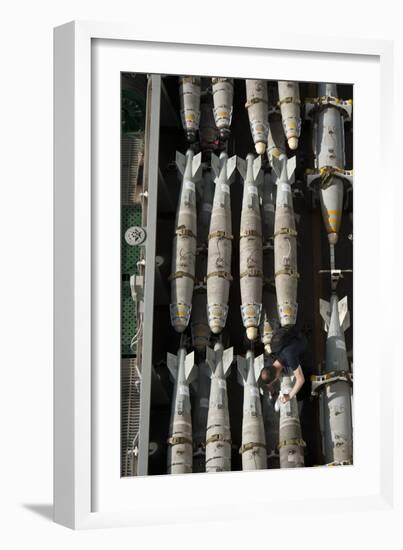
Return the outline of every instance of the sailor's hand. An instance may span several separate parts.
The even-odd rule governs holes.
[[[289,394],[284,394],[280,396],[280,400],[283,404],[287,403],[291,399]]]

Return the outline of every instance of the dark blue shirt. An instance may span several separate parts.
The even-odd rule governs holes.
[[[283,364],[285,369],[291,369],[293,372],[297,369],[300,363],[299,359],[299,355],[306,349],[307,345],[307,341],[304,335],[301,335],[291,341],[287,346],[282,349],[278,355],[279,360]]]

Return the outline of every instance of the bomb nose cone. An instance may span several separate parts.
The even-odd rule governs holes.
[[[256,339],[258,335],[258,331],[256,327],[248,327],[246,330],[246,334],[248,339],[252,341]]]
[[[223,327],[221,325],[217,324],[213,324],[211,325],[210,326],[211,332],[214,334],[219,334],[222,330]]]
[[[290,149],[292,150],[296,150],[298,147],[298,138],[294,137],[290,137],[288,140],[288,144]]]
[[[328,236],[329,243],[335,245],[338,241],[338,234],[336,233],[329,233]]]
[[[262,142],[257,142],[255,145],[255,149],[258,155],[261,155],[265,153],[266,147],[266,143]]]
[[[181,321],[182,320],[175,320],[173,324],[173,328],[174,328],[176,332],[181,333],[186,329],[187,325],[186,321],[185,320]]]
[[[227,141],[229,138],[230,134],[230,130],[227,128],[221,128],[219,131],[220,139],[223,141]]]

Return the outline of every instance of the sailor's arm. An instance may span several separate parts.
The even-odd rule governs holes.
[[[305,381],[305,379],[301,366],[298,366],[298,368],[294,370],[295,382],[293,387],[291,391],[287,395],[283,395],[281,401],[286,402],[292,399],[299,391],[303,385]]]

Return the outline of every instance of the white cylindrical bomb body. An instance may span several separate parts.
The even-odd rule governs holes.
[[[278,81],[278,86],[279,102],[281,113],[284,132],[290,149],[294,150],[297,149],[301,130],[300,97],[299,90],[299,85],[297,82],[285,81]]]
[[[228,312],[228,306],[230,283],[232,279],[231,272],[232,238],[231,204],[230,193],[230,179],[235,168],[237,160],[233,157],[229,162],[226,153],[221,153],[219,162],[216,156],[211,156],[217,173],[215,181],[215,191],[210,223],[208,247],[207,290],[208,318],[210,329],[214,334],[220,333],[225,326]]]
[[[231,436],[226,377],[232,362],[234,349],[230,348],[224,351],[221,343],[217,342],[213,350],[207,348],[207,358],[209,366],[211,370],[211,380],[206,439],[206,472],[218,472],[231,470]]]
[[[349,382],[344,380],[337,380],[324,385],[320,393],[324,446],[325,463],[341,462],[345,461],[351,462],[353,458],[351,387]],[[329,303],[321,300],[321,313],[328,325],[328,329],[326,345],[326,360],[324,373],[349,373],[349,368],[343,326],[343,322],[340,317],[340,312],[345,318],[347,314],[347,297],[340,301],[334,293]],[[349,321],[344,324],[345,329],[349,326]],[[327,313],[323,314],[322,311],[327,309]]]
[[[194,142],[196,139],[197,133],[199,129],[200,117],[200,101],[201,81],[200,77],[190,76],[179,76],[180,92],[180,111],[183,128],[185,131],[188,142]]]
[[[254,162],[260,158],[255,159],[251,153],[246,160],[246,174],[244,178],[244,184],[240,228],[240,280],[241,302],[241,312],[243,324],[246,329],[247,338],[252,341],[257,339],[262,307],[263,263],[262,226],[258,186],[261,172],[254,167]]]
[[[227,78],[214,77],[212,80],[212,87],[214,107],[214,117],[216,125],[219,130],[221,139],[226,141],[229,137],[232,118],[233,106],[233,100],[234,88],[233,79]]]
[[[314,127],[314,140],[316,167],[322,174],[327,169],[335,169],[344,170],[345,162],[344,118],[341,110],[331,104],[323,104],[317,111]],[[326,178],[319,189],[319,195],[323,219],[330,243],[336,245],[340,228],[342,214],[344,185],[342,179],[335,174],[331,174],[326,182]],[[337,97],[337,86],[333,84],[319,85],[319,97]]]
[[[302,435],[299,416],[297,399],[294,396],[289,402],[283,403],[278,399],[280,412],[279,439],[280,468],[295,468],[304,466],[304,448],[305,444],[302,439]],[[284,373],[282,376],[280,391],[281,394],[289,394],[294,384],[295,378]]]
[[[196,214],[196,191],[193,170],[198,170],[197,166],[200,166],[200,153],[195,158],[192,151],[188,150],[186,154],[186,160],[183,162],[183,155],[176,158],[182,158],[183,177],[177,211],[176,220],[176,227],[173,245],[171,283],[171,302],[170,309],[172,325],[177,332],[183,332],[188,325],[190,317],[195,275],[197,227]]]
[[[205,472],[205,447],[207,424],[210,389],[210,378],[207,365],[203,360],[200,360],[198,366],[198,372],[197,385],[194,400],[194,405],[192,411],[193,433],[193,472]]]
[[[297,283],[298,279],[297,266],[297,254],[296,229],[291,186],[288,180],[286,165],[283,164],[282,172],[277,181],[277,190],[276,201],[274,243],[275,271],[275,283],[278,307],[278,313],[281,326],[296,324],[297,310]],[[282,157],[281,162],[286,163],[286,158]]]
[[[238,367],[239,379],[244,388],[243,405],[242,432],[242,445],[240,452],[242,455],[242,470],[257,470],[267,468],[267,460],[265,434],[261,403],[260,398],[260,392],[257,383],[262,369],[264,365],[263,354],[256,359],[252,350],[247,350],[246,358],[238,357]]]
[[[192,457],[193,451],[192,432],[191,409],[189,386],[189,373],[194,363],[193,353],[188,355],[185,349],[181,347],[178,351],[178,356],[168,354],[168,366],[175,380],[171,410],[171,414],[168,444],[168,474],[188,473],[192,472]]]
[[[326,464],[333,463],[347,462],[351,463],[353,458],[352,424],[351,390],[348,383],[344,381],[337,381],[327,385],[320,395],[324,429],[324,455]]]
[[[245,107],[247,108],[251,131],[253,140],[257,154],[261,155],[265,152],[267,145],[269,131],[268,112],[268,97],[267,82],[264,80],[256,80],[246,79],[246,97],[247,101]]]

